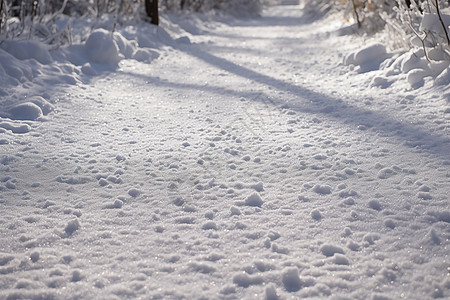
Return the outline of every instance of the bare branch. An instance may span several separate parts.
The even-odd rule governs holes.
[[[356,3],[355,5],[355,0],[352,0],[352,3],[355,16],[357,21],[358,27],[359,29],[361,26],[361,20],[360,22],[359,16],[357,10]]]
[[[431,60],[429,58],[426,50],[425,41],[428,35],[428,33],[427,32],[423,32],[425,33],[425,36],[422,38],[419,34],[413,27],[410,23],[409,26],[413,32],[421,41],[424,53],[427,60],[427,61],[431,63]]]
[[[449,45],[450,47],[450,38],[449,38],[447,29],[442,18],[439,6],[439,0],[435,0],[435,4],[437,13],[440,23],[443,28],[447,43],[447,45]]]

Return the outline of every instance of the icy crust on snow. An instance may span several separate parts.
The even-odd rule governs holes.
[[[34,103],[43,113],[37,120],[46,120],[54,105],[59,112],[45,122],[9,119],[0,122],[0,299],[65,299],[69,298],[148,299],[418,299],[448,298],[450,291],[448,252],[450,234],[448,125],[449,121],[442,98],[427,96],[430,86],[415,91],[398,81],[385,88],[368,88],[373,76],[367,73],[350,73],[342,63],[342,45],[354,45],[346,37],[319,39],[316,31],[328,31],[329,22],[300,23],[298,6],[272,8],[263,19],[234,21],[234,26],[222,24],[167,49],[150,65],[131,59],[122,59],[116,72],[74,85],[53,86],[53,80],[44,87],[50,90],[40,98],[27,97],[23,103]],[[97,71],[101,67],[91,62],[78,65]],[[378,45],[369,51],[384,53]],[[33,132],[17,134],[33,126]]]

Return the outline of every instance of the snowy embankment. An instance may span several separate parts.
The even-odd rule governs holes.
[[[450,232],[449,183],[450,165],[448,84],[435,84],[424,75],[422,87],[411,88],[404,66],[412,63],[410,54],[389,54],[372,42],[340,34],[341,21],[333,18],[306,23],[299,6],[278,6],[266,11],[262,18],[201,23],[198,17],[188,21],[169,22],[163,18],[163,30],[144,25],[121,28],[112,36],[104,30],[95,30],[85,42],[51,52],[32,41],[25,47],[13,42],[1,46],[0,188],[0,299],[135,299],[279,299],[294,298],[375,299],[426,299],[450,296],[448,247]],[[418,59],[417,69],[435,70]],[[366,59],[374,55],[381,59],[376,62]],[[19,52],[36,46],[38,50]]]

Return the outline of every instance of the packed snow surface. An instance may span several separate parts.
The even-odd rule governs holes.
[[[418,51],[391,53],[377,41],[342,34],[343,21],[334,16],[316,21],[296,6],[271,6],[261,18],[209,20],[163,15],[161,29],[146,24],[118,28],[114,34],[102,28],[94,29],[85,42],[52,51],[35,42],[9,42],[0,49],[0,299],[288,299],[313,298],[350,299],[425,299],[450,297],[449,258],[450,218],[449,65],[431,66]],[[439,75],[440,81],[429,80]]]

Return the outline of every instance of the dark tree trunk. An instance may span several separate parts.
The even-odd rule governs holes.
[[[158,4],[158,0],[145,0],[145,6],[147,15],[151,20],[150,22],[153,24],[158,26],[159,24]]]
[[[421,7],[420,6],[419,0],[413,0],[415,3],[420,12],[423,13],[423,11]],[[405,2],[408,8],[411,8],[412,3],[411,0],[405,0]]]

